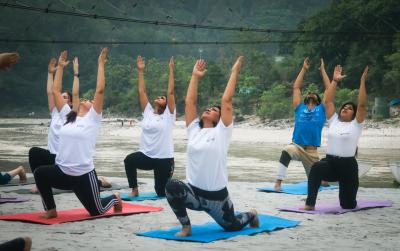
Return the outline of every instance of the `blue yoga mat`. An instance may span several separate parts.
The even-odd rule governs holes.
[[[160,197],[154,192],[142,192],[144,193],[140,193],[139,196],[135,197],[131,197],[128,193],[120,193],[121,199],[125,201],[137,201],[152,200],[156,200],[166,198],[164,197]],[[110,195],[110,194],[106,195],[103,195],[100,197],[104,198]]]
[[[212,222],[201,225],[192,225],[192,235],[184,237],[178,237],[174,236],[175,233],[181,231],[181,227],[175,227],[168,230],[157,230],[139,233],[136,235],[154,238],[158,238],[170,240],[185,241],[208,243],[217,240],[230,238],[241,235],[253,235],[257,233],[274,231],[279,229],[295,227],[301,222],[299,221],[295,221],[273,216],[267,215],[259,214],[260,226],[259,228],[251,228],[248,226],[243,229],[239,231],[226,231],[220,226],[216,223]]]
[[[267,192],[284,193],[288,194],[303,195],[307,195],[308,184],[305,180],[305,182],[303,182],[292,184],[283,184],[280,192],[275,191],[275,189],[273,188],[257,188],[257,190]],[[338,186],[332,185],[328,185],[330,186],[320,186],[319,191],[328,190],[338,189]]]
[[[135,197],[131,197],[129,194],[125,193],[121,193],[121,199],[125,201],[135,201],[152,200],[156,200],[166,198],[164,197],[160,197],[154,192],[143,192],[139,193],[139,196]]]

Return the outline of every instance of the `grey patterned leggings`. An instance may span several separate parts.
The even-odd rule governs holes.
[[[254,219],[255,215],[250,212],[235,214],[233,205],[230,199],[226,188],[218,191],[208,191],[202,190],[191,185],[178,180],[170,180],[166,186],[166,197],[173,211],[182,225],[190,225],[190,220],[187,214],[186,208],[198,211],[204,211],[210,215],[221,227],[228,231],[237,231],[242,229]]]

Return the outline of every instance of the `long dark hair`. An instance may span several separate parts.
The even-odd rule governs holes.
[[[352,120],[354,120],[356,116],[357,110],[357,106],[354,102],[348,101],[350,102],[345,102],[341,107],[339,110],[339,119],[341,118],[340,115],[341,115],[341,111],[343,110],[346,105],[351,105],[353,109],[353,113]]]
[[[202,130],[204,126],[204,122],[202,118],[201,118],[199,122],[199,125]],[[215,107],[219,109],[220,113],[220,114],[219,119],[221,117],[221,106],[219,105],[213,105],[212,108]],[[213,122],[213,127],[214,127],[218,124],[219,120],[218,118],[218,121],[217,122]]]
[[[74,123],[76,120],[77,116],[77,112],[72,110],[66,115],[66,119],[67,119],[64,125],[65,125],[69,123]]]

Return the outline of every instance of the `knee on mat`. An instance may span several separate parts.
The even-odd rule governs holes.
[[[356,208],[357,204],[357,202],[356,201],[352,202],[348,203],[350,202],[341,202],[340,204],[343,209],[352,209]]]
[[[91,210],[89,211],[88,209],[88,211],[90,215],[91,216],[95,216],[102,215],[102,213],[96,210]]]
[[[231,223],[233,224],[221,225],[224,229],[226,231],[237,231],[241,230],[244,226],[240,225],[241,224]]]
[[[157,196],[161,197],[165,197],[166,195],[166,187],[156,187],[155,185],[155,189]]]

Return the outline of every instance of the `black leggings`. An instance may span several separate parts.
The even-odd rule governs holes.
[[[54,165],[55,161],[56,155],[45,149],[37,147],[31,147],[29,151],[29,162],[32,173],[34,173],[35,169],[39,167],[39,166],[50,165]]]
[[[138,186],[137,181],[137,169],[146,170],[154,170],[155,190],[158,196],[165,196],[165,187],[167,183],[171,178],[173,174],[174,170],[174,158],[169,158],[161,159],[151,158],[147,156],[141,152],[136,152],[128,155],[124,160],[126,173],[128,180],[130,188],[135,188]]]
[[[71,176],[66,174],[56,165],[50,165],[48,166],[41,166],[36,169],[34,173],[36,184],[42,198],[45,211],[57,208],[56,207],[52,191],[52,188],[55,188],[65,190],[73,190],[73,191],[91,216],[100,215],[108,211],[113,205],[119,203],[115,195],[111,195],[101,200],[97,176],[95,170],[90,171],[90,172],[80,176]]]
[[[357,205],[356,197],[359,185],[358,170],[358,165],[356,159],[353,157],[340,157],[328,155],[325,158],[315,163],[311,169],[310,176],[308,182],[308,196],[306,201],[306,205],[313,206],[315,205],[320,185],[322,180],[333,182],[338,181],[339,183],[339,198],[341,207],[345,209],[354,209]]]
[[[23,251],[25,246],[25,240],[22,238],[17,238],[12,240],[4,243],[0,244],[0,251]]]
[[[242,229],[254,219],[255,215],[250,212],[235,214],[233,205],[229,197],[228,190],[225,188],[219,191],[205,191],[178,180],[170,180],[166,187],[167,200],[173,211],[182,225],[190,225],[190,221],[186,209],[187,208],[198,211],[204,211],[210,215],[221,227],[228,231],[237,231]]]

